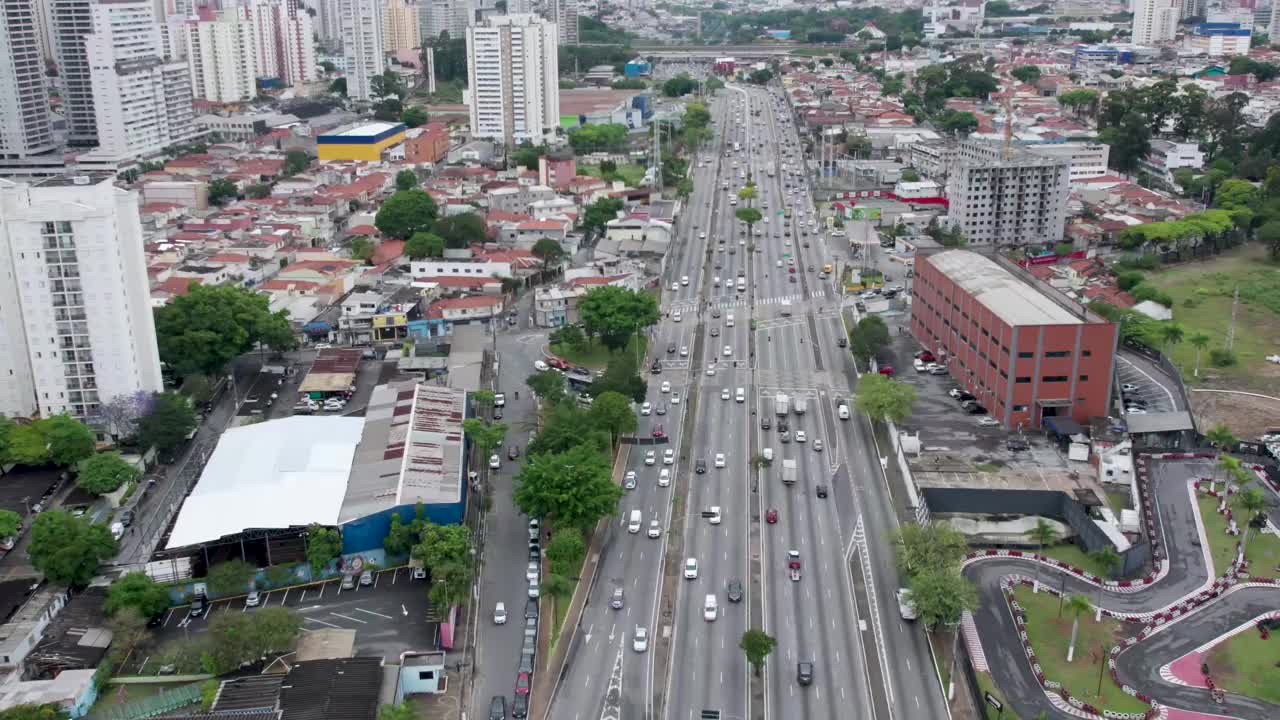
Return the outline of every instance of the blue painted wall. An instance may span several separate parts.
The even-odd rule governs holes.
[[[409,504],[393,508],[346,523],[341,527],[343,538],[343,555],[361,554],[366,556],[375,551],[382,552],[383,542],[389,530],[392,514],[399,512],[402,522],[409,522],[415,517],[415,505]],[[461,502],[449,504],[425,505],[424,509],[427,519],[436,524],[457,524],[462,521],[467,489],[464,482],[463,498]]]

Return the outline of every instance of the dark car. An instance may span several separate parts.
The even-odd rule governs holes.
[[[520,450],[518,446],[513,445],[509,447],[508,454],[508,458],[512,460],[517,459],[520,455]]]
[[[966,392],[961,392],[956,398],[959,402],[972,401],[976,400],[976,398],[973,394]]]
[[[526,603],[525,618],[537,618],[539,615],[539,611],[538,600],[533,598],[529,598]]]
[[[133,524],[135,517],[134,510],[124,510],[120,515],[119,520],[124,527],[129,527]]]
[[[797,665],[797,681],[799,685],[806,686],[811,685],[813,680],[813,663],[809,662],[799,662]]]
[[[660,374],[662,371],[662,365],[659,360],[655,359],[651,366],[651,374]]]
[[[499,420],[503,419],[504,414],[503,413],[503,409],[500,407],[495,407],[493,411],[493,417],[495,420]]]
[[[828,490],[827,486],[823,485],[816,485],[816,493],[818,498],[827,498],[828,494]]]
[[[768,415],[763,415],[761,422],[761,428],[764,430],[769,430],[771,427],[771,423],[770,419]]]
[[[625,603],[624,596],[624,592],[623,588],[615,588],[611,596],[610,605],[611,609],[619,610],[623,608]]]
[[[207,609],[208,603],[206,597],[201,594],[196,594],[191,603],[188,614],[188,618],[198,618],[203,616]]]
[[[518,668],[518,673],[533,673],[533,654],[522,654],[521,657]]]
[[[706,463],[704,459],[700,459],[696,461],[695,470],[696,474],[705,474],[707,468]]]
[[[727,586],[727,597],[730,602],[736,603],[741,602],[744,596],[743,586],[740,580],[730,580]]]
[[[983,415],[987,414],[988,410],[983,406],[975,404],[966,408],[967,412],[972,415]]]
[[[491,700],[489,712],[489,720],[507,720],[506,705],[506,701],[504,696],[494,696]]]
[[[837,343],[838,347],[843,348],[847,347],[848,342],[846,337],[841,336],[837,339]]]
[[[674,354],[677,349],[676,343],[670,343],[667,348],[667,354]]]
[[[711,337],[717,337],[720,335],[720,331],[718,327],[712,327],[709,333]]]
[[[528,695],[516,695],[513,700],[511,710],[511,717],[519,720],[527,717],[528,713]]]

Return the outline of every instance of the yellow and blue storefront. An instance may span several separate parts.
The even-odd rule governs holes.
[[[317,153],[319,161],[360,161],[375,162],[381,160],[384,152],[389,148],[401,143],[405,139],[406,127],[402,124],[393,124],[383,129],[371,129],[366,133],[360,131],[364,128],[355,128],[338,134],[322,135],[317,137]]]

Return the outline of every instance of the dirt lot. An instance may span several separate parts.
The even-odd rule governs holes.
[[[1224,422],[1238,438],[1254,440],[1267,428],[1280,426],[1280,400],[1270,400],[1259,397],[1226,393],[1199,391],[1192,389],[1190,398],[1197,422],[1202,432]]]

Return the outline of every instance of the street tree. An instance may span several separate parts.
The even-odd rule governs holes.
[[[218,563],[209,568],[207,575],[207,582],[213,593],[220,595],[233,595],[247,592],[256,572],[256,567],[242,560],[233,559]]]
[[[763,215],[758,209],[750,207],[738,208],[735,212],[735,217],[748,226],[748,236],[753,238],[754,232],[754,225],[762,220]]]
[[[542,261],[544,271],[550,270],[551,267],[561,262],[567,254],[559,241],[550,237],[543,237],[535,242],[530,251],[533,255]]]
[[[289,323],[287,311],[270,312],[268,297],[234,285],[214,285],[193,284],[187,293],[173,298],[171,302],[155,312],[155,325],[161,359],[180,376],[198,373],[212,374],[221,372],[230,361],[261,343],[279,351],[295,348],[298,342]]]
[[[432,606],[444,609],[462,602],[466,600],[470,593],[473,574],[473,567],[470,563],[452,562],[431,569],[432,586],[429,592],[429,601]]]
[[[139,442],[145,447],[153,447],[161,453],[168,453],[182,443],[197,426],[196,414],[189,399],[185,396],[174,392],[162,392],[153,396],[151,411],[139,421],[137,435]]]
[[[1249,531],[1253,525],[1254,519],[1269,508],[1269,503],[1266,496],[1260,488],[1254,485],[1249,485],[1234,496],[1235,504],[1244,519],[1244,528],[1241,545],[1243,551],[1247,551],[1247,545],[1249,537]]]
[[[487,227],[483,219],[478,213],[468,212],[443,217],[436,221],[432,229],[434,233],[445,239],[446,248],[461,249],[474,245],[483,244],[488,238]]]
[[[69,712],[56,704],[50,703],[48,704],[23,704],[12,706],[0,712],[0,720],[70,720]]]
[[[404,108],[401,114],[400,121],[410,128],[415,128],[427,123],[429,119],[428,113],[422,106],[411,105]]]
[[[63,467],[70,467],[88,458],[94,453],[96,444],[94,436],[82,422],[68,415],[57,415],[34,421],[43,436],[48,453],[48,460],[54,464]]]
[[[21,517],[16,512],[5,509],[0,509],[0,539],[7,538],[12,538],[16,535],[21,524]]]
[[[132,607],[126,607],[109,616],[106,627],[112,632],[111,643],[111,652],[120,656],[128,655],[135,648],[151,638],[150,633],[146,626],[149,619]],[[163,608],[157,612],[157,616],[163,615]],[[166,608],[168,603],[166,589]]]
[[[1036,524],[1026,532],[1027,537],[1037,543],[1040,554],[1043,554],[1044,548],[1052,544],[1057,541],[1058,535],[1056,528],[1043,518],[1036,518]],[[1040,573],[1039,564],[1037,562],[1037,578],[1039,581]]]
[[[865,362],[871,360],[882,349],[888,346],[890,339],[890,335],[887,325],[879,315],[868,315],[860,320],[850,332],[850,349],[854,355]]]
[[[643,330],[657,323],[659,317],[657,303],[653,295],[613,285],[595,287],[582,296],[578,303],[579,316],[587,333],[598,337],[605,346],[615,352],[627,347],[629,341]]]
[[[1225,423],[1219,423],[1204,434],[1206,438],[1214,448],[1224,449],[1232,447],[1238,442],[1236,437]]]
[[[99,405],[92,417],[95,422],[104,426],[113,437],[119,439],[133,438],[137,431],[137,425],[141,418],[148,414],[151,410],[153,394],[142,390],[131,393],[122,393]]]
[[[1160,327],[1160,335],[1164,345],[1164,350],[1166,357],[1170,354],[1172,347],[1181,341],[1185,334],[1185,329],[1180,324],[1172,322],[1167,322]]]
[[[758,191],[754,183],[749,182],[743,187],[739,189],[737,193],[739,200],[746,202],[750,202],[758,197]]]
[[[434,199],[427,193],[420,189],[398,190],[385,200],[375,216],[375,225],[387,238],[404,239],[410,238],[417,232],[430,231],[438,215],[438,208]]]
[[[623,493],[622,487],[612,481],[609,458],[597,449],[586,445],[577,445],[563,452],[531,455],[515,479],[514,503],[529,517],[552,517],[560,524],[585,530],[595,524],[601,517],[615,513]]]
[[[400,513],[393,513],[390,520],[390,525],[387,535],[384,539],[384,549],[389,556],[400,557],[407,555],[419,540],[422,529],[426,522],[423,506],[419,504],[415,509],[415,516],[405,521],[401,519]]]
[[[624,205],[622,199],[609,197],[601,197],[586,208],[582,216],[582,226],[589,239],[593,233],[602,233],[607,223],[617,218],[617,214],[622,210]]]
[[[1073,618],[1072,628],[1068,650],[1066,659],[1068,663],[1072,662],[1078,631],[1080,616],[1090,611],[1092,607],[1087,598],[1082,595],[1077,594],[1073,594],[1066,600],[1065,609]]]
[[[1121,557],[1112,544],[1106,543],[1096,550],[1090,553],[1090,557],[1102,568],[1105,575],[1109,577],[1115,574],[1118,570],[1121,559]]]
[[[595,425],[588,412],[570,403],[561,403],[552,407],[544,419],[542,429],[529,444],[527,452],[529,456],[547,453],[562,453],[578,446],[585,446],[605,456],[611,449],[611,438],[608,431]]]
[[[34,567],[55,583],[79,587],[86,585],[94,577],[101,562],[115,555],[119,547],[106,526],[75,517],[62,510],[49,510],[38,515],[32,525],[29,553]]]
[[[49,460],[49,448],[39,420],[24,424],[17,424],[5,418],[5,460],[18,464],[32,466],[40,466],[46,464]]]
[[[142,617],[147,619],[157,617],[166,611],[171,604],[168,588],[158,583],[144,572],[129,572],[113,581],[108,591],[108,596],[104,604],[104,610],[107,615],[114,615],[126,609],[134,610]]]
[[[618,393],[637,402],[643,402],[647,392],[647,383],[638,371],[635,355],[627,351],[613,355],[603,375],[593,380],[587,391],[593,398],[611,392]]]
[[[103,495],[113,492],[127,483],[137,480],[141,473],[135,466],[125,461],[118,452],[102,452],[94,455],[83,462],[80,466],[76,483],[82,488],[96,495]]]
[[[768,656],[773,652],[777,645],[776,639],[760,629],[752,628],[745,631],[741,637],[739,645],[757,676],[761,674],[763,667]]]
[[[491,453],[502,445],[505,439],[508,427],[505,423],[484,421],[478,418],[464,418],[463,424],[464,435],[486,455]]]
[[[552,370],[547,370],[534,373],[526,378],[525,383],[534,393],[536,397],[552,405],[556,404],[564,397],[565,389],[565,381],[561,374]]]
[[[425,231],[420,231],[414,233],[405,243],[404,252],[409,258],[414,260],[429,257],[437,258],[442,257],[446,246],[445,240],[437,234]]]
[[[857,408],[874,419],[886,418],[895,423],[901,422],[910,416],[916,396],[915,387],[878,373],[865,375],[858,381],[856,400]]]
[[[1201,355],[1203,350],[1208,346],[1211,341],[1210,336],[1204,332],[1196,331],[1188,338],[1188,342],[1196,349],[1194,377],[1198,377],[1201,361]]]
[[[598,426],[608,429],[611,435],[614,447],[619,441],[620,437],[624,434],[635,432],[638,426],[637,418],[629,397],[615,391],[606,391],[596,396],[589,412],[592,419]]]
[[[686,176],[677,183],[676,190],[677,195],[683,199],[687,199],[693,192],[695,188],[694,183],[692,178]]]
[[[329,562],[340,554],[342,545],[341,534],[335,529],[313,523],[308,528],[305,538],[306,557],[311,569],[313,576],[319,574]]]
[[[549,337],[554,352],[566,351],[574,353],[579,352],[585,352],[589,346],[589,340],[580,328],[575,325],[565,325],[558,328],[551,333]]]
[[[555,532],[547,545],[545,553],[550,563],[550,569],[552,573],[566,577],[576,577],[579,571],[586,552],[585,543],[581,534],[573,530],[563,532]]]
[[[440,525],[426,521],[420,531],[419,540],[411,550],[411,556],[432,572],[434,582],[437,569],[445,567],[453,563],[469,563],[471,551],[471,542],[468,528],[463,525]]]
[[[417,187],[419,181],[415,172],[410,169],[405,169],[398,172],[395,177],[395,183],[397,190],[403,191],[412,189]]]
[[[911,576],[930,570],[956,570],[969,548],[968,541],[965,535],[946,523],[931,522],[927,524],[910,523],[902,525],[891,535],[891,542],[896,546],[899,569],[905,574]]]
[[[911,601],[920,621],[927,629],[932,630],[940,625],[947,626],[954,625],[959,622],[964,611],[976,609],[977,605],[977,594],[972,584],[955,569],[931,569],[915,575],[910,581]]]
[[[214,205],[221,206],[232,200],[237,199],[239,191],[237,186],[232,180],[225,178],[220,178],[209,181],[208,185],[207,198],[209,203]]]
[[[283,169],[283,174],[287,176],[295,175],[302,172],[308,168],[312,161],[312,157],[304,151],[300,150],[289,150],[285,156],[285,161]]]

